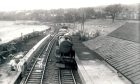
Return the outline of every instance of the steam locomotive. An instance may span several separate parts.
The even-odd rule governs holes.
[[[57,40],[56,53],[57,63],[58,63],[64,67],[59,66],[61,67],[59,68],[68,68],[77,69],[75,58],[75,52],[73,48],[73,45],[71,36],[67,34],[68,35],[64,34],[62,36],[62,34],[58,36]]]

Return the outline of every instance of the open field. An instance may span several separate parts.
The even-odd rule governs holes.
[[[115,20],[114,24],[113,22],[112,24],[112,20],[106,19],[108,20],[104,19],[96,19],[94,20],[87,20],[85,23],[85,29],[84,30],[88,33],[95,33],[96,31],[100,31],[100,34],[103,35],[107,35],[108,34],[119,27],[126,23],[126,21],[122,20]],[[81,26],[81,24],[77,24],[77,29],[80,30]]]
[[[29,24],[31,25],[25,24],[17,24],[16,25],[17,21],[0,21],[0,44],[3,43],[10,41],[21,36],[22,35],[29,34],[27,33],[32,33],[34,31],[40,31],[44,30],[48,28],[48,26],[44,25],[39,25]]]

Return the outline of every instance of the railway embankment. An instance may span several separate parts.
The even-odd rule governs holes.
[[[7,43],[1,44],[0,47],[0,64],[6,63],[5,62],[10,60],[12,57],[12,56],[17,55],[18,52],[23,52],[23,55],[25,55],[29,49],[30,49],[40,40],[44,37],[45,37],[45,35],[50,31],[47,30],[43,30],[45,31],[38,32],[34,32],[23,36],[13,40]]]
[[[26,41],[15,41],[18,42],[13,44],[15,45],[19,48],[17,48],[17,52],[15,52],[13,56],[19,55],[18,54],[19,52],[23,52],[24,54],[23,55],[27,54],[28,51],[33,47],[35,51],[36,46],[37,47],[41,45],[38,44],[37,45],[38,42],[48,34],[49,34],[49,31],[46,31],[46,33],[41,32],[43,33],[40,32],[39,35],[33,37],[29,39],[26,39]],[[9,71],[11,70],[8,64],[9,62],[12,58],[10,60],[10,57],[9,59],[7,55],[6,61],[2,64],[0,66],[0,78],[1,82],[0,80],[1,84],[3,79],[5,82],[4,84],[7,84],[8,80],[11,80],[11,78],[15,78],[11,81],[15,81],[13,80],[17,78],[15,77],[19,77],[17,75],[19,74],[20,76],[20,72],[18,73],[15,71]],[[30,52],[30,54],[36,53],[34,52],[31,53],[32,49]],[[19,39],[21,39],[20,37]],[[41,44],[41,42],[39,43]]]

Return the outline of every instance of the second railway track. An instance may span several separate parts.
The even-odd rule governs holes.
[[[40,61],[36,60],[33,65],[26,79],[23,84],[42,84],[42,82],[43,78],[46,65],[48,61],[48,58],[51,52],[53,45],[55,41],[55,36],[57,35],[54,35],[50,41],[48,45],[45,50],[44,50],[38,58],[39,60],[40,58]]]

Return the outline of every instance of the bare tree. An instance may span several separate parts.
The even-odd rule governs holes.
[[[105,8],[105,12],[112,17],[112,21],[114,22],[116,15],[122,12],[122,6],[120,4],[116,4],[114,5],[110,5]]]
[[[87,20],[88,19],[92,19],[95,15],[95,11],[94,8],[90,7],[86,7],[88,8],[84,8],[86,15]]]
[[[86,13],[84,8],[80,8],[79,10],[80,20],[79,20],[81,23],[81,34],[84,35],[84,29],[85,31],[84,27],[86,19]]]

